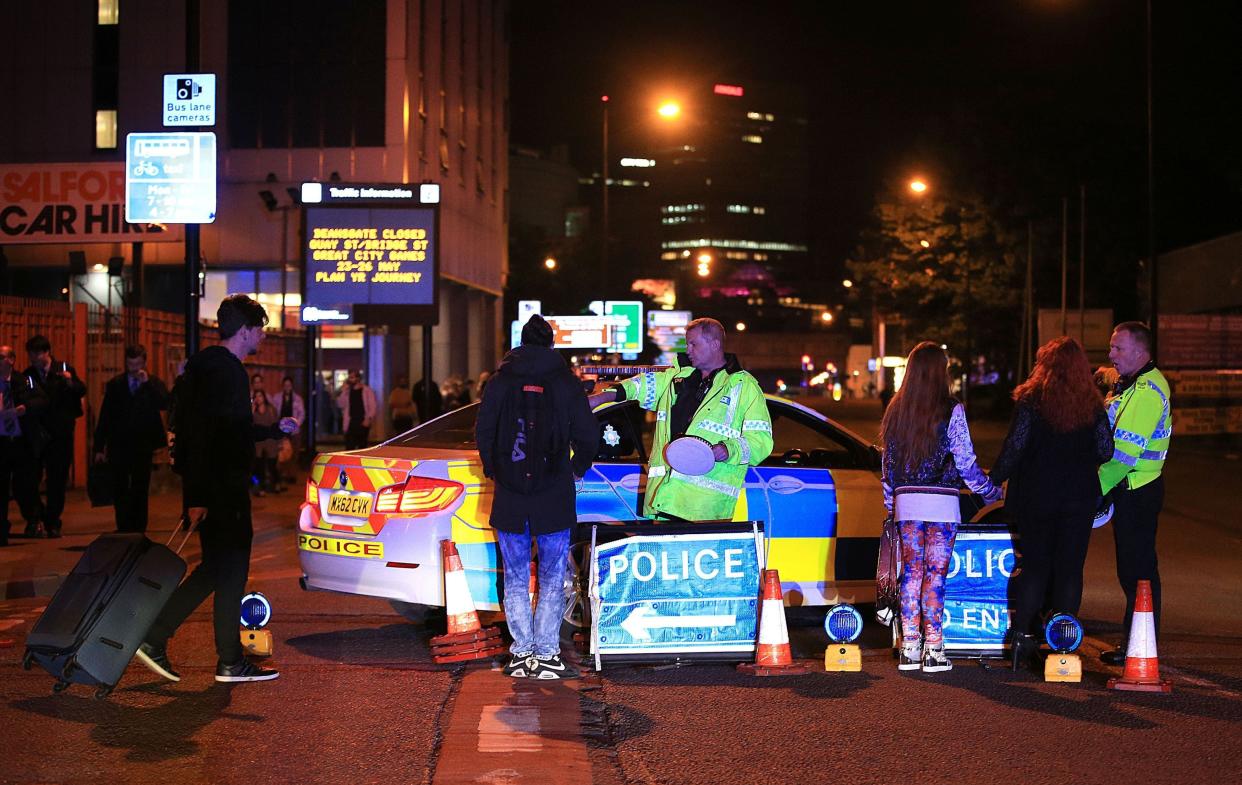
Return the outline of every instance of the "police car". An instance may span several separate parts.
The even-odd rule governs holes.
[[[474,603],[481,609],[500,610],[500,566],[494,533],[488,524],[493,497],[492,482],[484,477],[474,441],[477,403],[450,412],[379,445],[362,450],[320,454],[313,463],[298,521],[298,546],[305,588],[388,598],[401,610],[406,604],[444,606],[444,595],[439,542],[447,538],[456,541]],[[876,557],[883,513],[878,451],[858,436],[814,410],[783,398],[766,396],[773,425],[774,450],[768,459],[747,471],[745,493],[740,493],[733,520],[762,520],[767,565],[780,571],[787,606],[874,601]],[[640,520],[654,428],[654,415],[628,401],[604,404],[596,410],[600,436],[596,463],[577,489],[578,522]]]

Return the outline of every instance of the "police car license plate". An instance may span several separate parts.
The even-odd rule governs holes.
[[[323,537],[305,534],[299,534],[298,549],[310,552],[330,555],[369,559],[382,559],[384,555],[384,547],[383,542]]]
[[[328,510],[329,514],[360,518],[366,518],[370,515],[372,500],[370,495],[342,493],[336,493],[329,499]]]

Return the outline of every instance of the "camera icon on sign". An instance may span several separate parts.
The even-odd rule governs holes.
[[[176,98],[183,101],[190,100],[200,95],[202,91],[202,87],[192,79],[187,78],[176,80]]]

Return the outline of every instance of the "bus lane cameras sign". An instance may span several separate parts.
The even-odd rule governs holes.
[[[756,539],[752,533],[637,536],[597,546],[595,553],[597,615],[596,649],[599,654],[626,654],[718,652],[749,652],[755,649],[760,570]]]
[[[215,125],[216,93],[216,78],[214,74],[166,74],[163,78],[163,101],[162,105],[163,123],[164,127],[209,127]]]

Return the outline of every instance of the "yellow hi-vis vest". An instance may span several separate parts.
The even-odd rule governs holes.
[[[773,447],[771,420],[763,393],[754,377],[742,369],[732,357],[713,380],[711,388],[692,418],[686,434],[702,437],[712,444],[725,444],[729,458],[718,462],[707,475],[689,476],[672,470],[664,461],[664,448],[672,436],[670,419],[675,396],[673,380],[688,378],[695,370],[679,355],[677,364],[665,370],[644,372],[621,383],[627,399],[637,401],[642,408],[656,412],[656,423],[643,514],[651,518],[662,512],[689,520],[722,520],[731,518],[740,493],[744,487],[747,467],[757,465],[770,455]]]
[[[1125,479],[1130,489],[1141,487],[1159,477],[1166,457],[1172,431],[1170,389],[1167,380],[1156,368],[1139,375],[1131,386],[1119,394],[1110,397],[1106,403],[1109,417],[1114,429],[1115,450],[1112,458],[1100,467],[1099,472],[1102,492],[1107,493]]]

